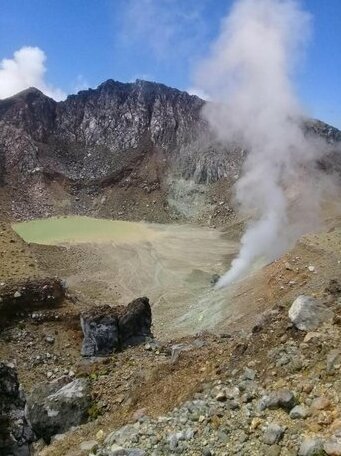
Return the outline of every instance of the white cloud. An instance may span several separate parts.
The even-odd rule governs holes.
[[[66,95],[62,90],[53,86],[46,82],[45,78],[46,68],[45,64],[46,60],[46,54],[38,47],[32,47],[26,46],[14,52],[13,58],[9,59],[5,58],[0,61],[0,99],[11,96],[29,87],[34,87],[40,90],[48,96],[57,100],[65,99]]]

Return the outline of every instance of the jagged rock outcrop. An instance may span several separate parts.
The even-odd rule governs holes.
[[[25,415],[25,397],[20,387],[15,366],[10,363],[0,362],[0,454],[3,456],[30,456],[30,445],[35,439],[31,426]]]
[[[99,356],[106,356],[128,345],[135,345],[145,341],[147,337],[152,337],[151,329],[152,319],[152,315],[148,297],[142,297],[134,300],[125,307],[121,306],[114,307],[106,306],[95,307],[81,315],[81,325],[84,336],[81,352],[84,357]]]
[[[0,315],[2,320],[7,316],[14,314],[18,312],[23,312],[37,308],[53,308],[59,304],[65,297],[65,288],[61,280],[54,278],[34,278],[30,279],[22,279],[24,280],[10,279],[0,283]]]
[[[59,211],[78,213],[85,211],[94,211],[93,197],[98,197],[96,201],[103,201],[109,188],[136,188],[141,192],[161,194],[161,202],[167,203],[167,194],[173,192],[174,176],[190,180],[197,184],[210,184],[225,178],[232,184],[238,177],[246,152],[236,145],[223,145],[218,142],[201,116],[201,110],[205,102],[196,96],[155,83],[138,80],[134,83],[124,83],[108,80],[97,88],[79,92],[58,103],[33,88],[24,91],[0,102],[0,185],[8,190],[11,198],[14,215],[18,218],[24,218],[30,215],[47,215]],[[341,132],[321,122],[312,121],[306,124],[307,133],[326,138],[332,147],[341,140]],[[341,170],[340,153],[330,153],[321,166]]]

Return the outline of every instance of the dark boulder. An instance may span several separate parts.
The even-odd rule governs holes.
[[[40,438],[43,438],[46,443],[50,443],[51,436],[64,433],[73,426],[77,426],[85,422],[88,416],[88,410],[91,404],[90,389],[89,382],[85,379],[77,379],[70,382],[69,377],[63,377],[47,384],[41,384],[34,389],[27,400],[27,410],[28,418],[36,435]]]
[[[30,445],[35,439],[32,429],[25,415],[25,398],[19,384],[16,370],[14,364],[0,362],[0,454],[3,456],[30,456]]]
[[[119,335],[121,346],[134,345],[145,341],[146,337],[152,337],[151,329],[152,319],[152,314],[149,299],[146,297],[136,299],[130,303],[127,306],[119,319]]]
[[[127,307],[120,306],[114,307],[106,306],[96,307],[86,312],[81,315],[81,325],[84,336],[81,352],[84,357],[99,356],[106,356],[116,351],[129,345],[134,345],[145,341],[147,337],[152,337],[151,329],[152,319],[151,309],[148,298],[144,297],[135,300],[129,303]]]
[[[106,356],[116,351],[119,347],[118,322],[118,309],[107,306],[95,307],[90,311],[86,312],[81,315],[81,325],[84,336],[81,352],[82,356]]]

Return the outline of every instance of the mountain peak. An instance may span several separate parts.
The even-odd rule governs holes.
[[[46,97],[46,96],[42,91],[35,87],[30,87],[28,88],[23,90],[16,95],[19,96],[31,96],[31,95],[35,96],[39,96]]]
[[[25,99],[38,99],[36,98],[45,99],[52,99],[46,95],[40,90],[34,87],[30,87],[28,88],[23,90],[9,97],[3,98],[0,102],[12,101]]]

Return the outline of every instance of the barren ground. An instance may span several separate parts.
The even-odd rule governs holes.
[[[5,224],[1,224],[1,277],[25,277],[33,275],[59,275],[68,281],[73,299],[67,299],[61,307],[37,319],[22,315],[0,334],[0,359],[17,359],[19,375],[23,386],[27,391],[39,381],[46,381],[51,371],[54,377],[72,371],[77,375],[88,375],[93,384],[94,399],[103,406],[90,422],[45,449],[42,454],[49,456],[75,456],[81,454],[78,443],[95,437],[97,431],[101,429],[106,433],[114,428],[132,420],[135,411],[144,408],[147,415],[156,416],[164,414],[201,389],[203,383],[220,378],[223,369],[230,361],[242,365],[242,358],[233,361],[232,353],[238,353],[240,345],[262,312],[275,306],[286,309],[299,294],[308,293],[323,298],[324,290],[330,279],[341,279],[341,218],[329,211],[325,226],[321,232],[303,236],[291,251],[278,260],[252,274],[224,294],[212,292],[209,282],[211,273],[224,271],[236,249],[236,243],[224,240],[229,238],[228,229],[224,236],[216,230],[198,231],[206,235],[206,246],[194,227],[181,228],[179,251],[174,246],[174,235],[179,227],[161,227],[160,238],[155,237],[138,247],[87,243],[79,245],[53,246],[27,245]],[[79,314],[82,309],[101,302],[117,303],[127,302],[138,293],[152,297],[155,335],[161,340],[159,351],[148,351],[142,346],[116,354],[109,358],[91,362],[80,359],[80,346],[82,337],[79,325]],[[199,339],[201,345],[182,355],[177,363],[171,363],[169,358],[170,346],[186,333],[191,335],[181,341],[189,344]],[[268,337],[274,340],[255,343],[251,356],[265,365],[264,344],[278,344],[287,322],[283,319],[283,328]],[[184,310],[181,294],[191,281],[195,293],[204,298],[186,302],[188,311]],[[166,285],[174,287],[175,293],[163,301],[159,290]],[[233,338],[223,338],[205,333],[193,335],[207,328],[216,333],[230,334]],[[156,275],[155,266],[166,255],[168,259]],[[46,335],[54,335],[55,342],[52,346],[46,342]],[[197,257],[186,258],[194,247]],[[235,238],[236,226],[231,226],[231,237]],[[186,260],[171,266],[180,256]],[[205,283],[199,291],[193,283]],[[170,276],[168,269],[173,266],[175,276]],[[208,232],[212,237],[212,243],[207,241]],[[308,266],[314,266],[314,272],[309,271]]]

